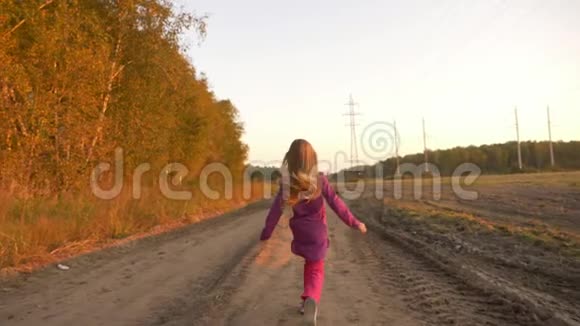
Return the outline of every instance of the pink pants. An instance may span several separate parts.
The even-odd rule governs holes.
[[[304,268],[304,291],[301,297],[304,300],[309,297],[313,299],[318,303],[320,302],[324,279],[324,260],[317,261],[305,261]]]

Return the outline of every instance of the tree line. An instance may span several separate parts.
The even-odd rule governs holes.
[[[476,165],[486,174],[502,174],[524,172],[575,170],[580,169],[580,141],[558,142],[553,143],[555,166],[551,166],[549,147],[549,141],[526,141],[520,143],[523,169],[518,168],[517,142],[476,146],[458,147],[447,149],[428,151],[428,160],[438,168],[441,175],[446,176],[452,175],[456,168],[463,163],[472,163]],[[391,177],[395,175],[397,164],[397,158],[393,157],[370,166],[361,166],[353,168],[352,172],[359,171],[360,176],[372,178],[377,177],[377,164],[381,167],[385,177]],[[419,165],[425,162],[424,152],[404,156],[399,158],[399,164],[410,163]]]
[[[124,165],[129,168],[144,162],[150,163],[153,169],[174,161],[184,164],[195,177],[208,162],[222,162],[235,174],[243,172],[248,147],[240,140],[243,130],[237,110],[229,100],[217,100],[203,74],[199,74],[184,54],[185,48],[179,40],[184,31],[194,30],[201,42],[206,33],[206,17],[176,11],[169,0],[139,0],[127,1],[105,0],[53,0],[33,1],[5,0],[0,3],[0,119],[0,188],[32,195],[51,194],[87,188],[90,172],[98,162],[112,161],[114,148],[124,148]]]

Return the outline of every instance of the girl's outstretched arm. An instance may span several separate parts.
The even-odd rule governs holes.
[[[321,190],[322,194],[331,208],[338,216],[344,223],[351,227],[356,229],[360,229],[360,227],[365,225],[355,218],[344,202],[335,192],[331,186],[326,176],[321,176],[321,184],[322,188]]]
[[[260,238],[260,240],[266,240],[270,238],[282,214],[282,187],[281,187],[277,194],[270,209],[266,219],[265,226],[262,231]]]

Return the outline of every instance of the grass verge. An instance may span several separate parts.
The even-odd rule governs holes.
[[[160,233],[204,220],[244,206],[251,202],[265,198],[263,184],[257,183],[252,186],[251,198],[242,199],[241,189],[235,189],[233,199],[208,200],[199,192],[194,191],[192,200],[186,201],[169,200],[154,191],[145,191],[140,199],[133,199],[128,191],[112,200],[100,200],[91,195],[71,194],[62,194],[58,197],[46,198],[16,199],[5,193],[0,193],[0,276],[23,272],[28,272],[56,261],[110,246],[116,245],[142,237]]]

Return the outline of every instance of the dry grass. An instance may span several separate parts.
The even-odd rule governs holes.
[[[6,193],[0,192],[0,271],[4,274],[16,271],[29,271],[55,261],[94,250],[128,241],[140,237],[163,232],[203,220],[240,207],[250,202],[264,198],[262,183],[255,183],[252,188],[252,197],[248,200],[242,200],[241,187],[234,189],[234,200],[210,200],[201,195],[199,191],[194,191],[193,199],[189,201],[174,201],[166,199],[155,191],[144,191],[143,197],[138,200],[132,199],[129,191],[122,193],[118,198],[108,201],[100,200],[90,195],[62,195],[57,198],[36,198],[24,200],[14,198]]]

